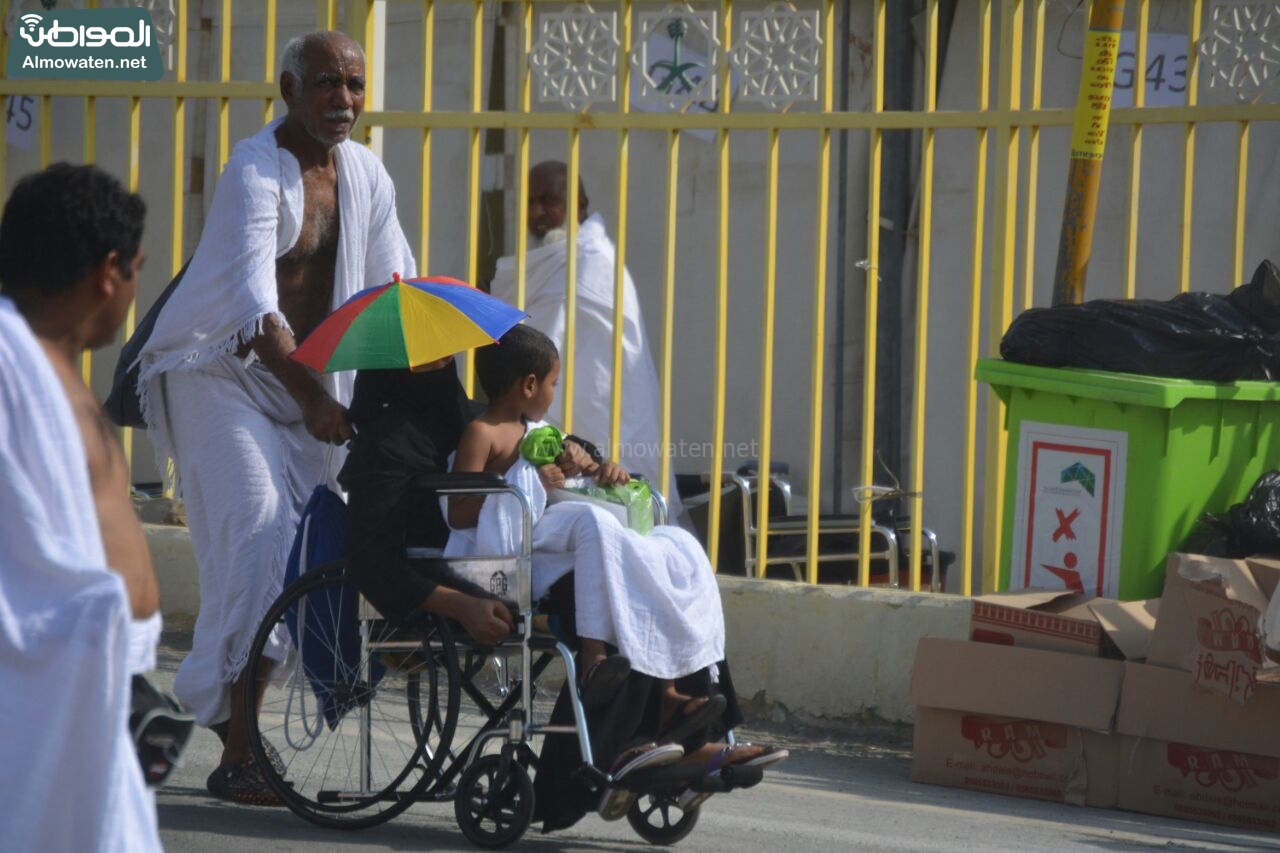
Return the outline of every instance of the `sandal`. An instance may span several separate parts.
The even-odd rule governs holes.
[[[209,792],[218,798],[245,805],[274,806],[284,805],[282,800],[267,784],[260,770],[254,762],[250,761],[242,764],[229,763],[218,766],[209,777],[206,784]]]
[[[677,744],[664,744],[648,743],[625,751],[616,759],[610,773],[613,783],[603,792],[598,809],[599,816],[607,821],[615,821],[627,815],[638,796],[637,792],[615,785],[631,774],[645,768],[669,765],[678,761],[684,754],[683,748]]]
[[[664,723],[666,728],[658,734],[658,742],[663,743],[683,741],[698,731],[707,727],[723,714],[727,705],[727,699],[721,694],[715,694],[710,696],[689,698],[679,703]]]
[[[283,779],[287,770],[282,758],[277,750],[270,742],[263,738],[262,742],[263,748],[272,769],[279,778]],[[225,748],[229,729],[229,723],[224,721],[208,727],[220,740]]]
[[[706,763],[704,776],[717,776],[727,768],[736,767],[764,769],[785,760],[789,755],[789,750],[773,747],[761,746],[748,743],[741,743],[723,748]],[[700,791],[689,788],[680,794],[677,804],[681,811],[688,812],[697,808],[715,792],[711,791]],[[762,750],[749,758],[734,758],[745,750]]]
[[[631,664],[629,658],[620,654],[615,654],[602,659],[590,668],[583,676],[580,688],[581,701],[585,707],[594,709],[608,704],[617,694],[619,690],[631,673]]]

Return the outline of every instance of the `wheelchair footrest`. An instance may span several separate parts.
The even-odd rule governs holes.
[[[690,786],[704,776],[703,768],[696,764],[673,764],[665,766],[651,767],[635,771],[613,784],[638,793],[655,793],[663,791],[678,791]]]
[[[738,789],[750,788],[762,781],[763,777],[763,769],[758,767],[744,767],[730,766],[721,769],[718,774],[704,775],[689,785],[692,790],[701,792],[722,793]]]

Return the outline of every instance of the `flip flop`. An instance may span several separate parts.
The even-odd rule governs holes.
[[[698,731],[707,727],[723,714],[727,706],[727,700],[721,693],[705,697],[695,697],[685,700],[677,705],[668,721],[668,728],[658,734],[658,742],[662,743],[682,741]],[[707,700],[690,710],[701,698]]]
[[[607,821],[614,821],[622,818],[628,813],[638,796],[637,792],[615,785],[625,779],[628,775],[645,768],[669,765],[678,761],[684,754],[683,748],[677,744],[664,744],[648,743],[623,752],[618,758],[611,773],[613,784],[608,787],[602,795],[598,810],[600,817]]]
[[[751,767],[763,769],[781,762],[789,756],[789,751],[785,749],[760,746],[748,743],[739,743],[721,750],[707,762],[705,776],[719,775],[726,767]],[[682,792],[677,799],[677,806],[686,813],[697,808],[715,792],[699,791],[689,788]],[[736,751],[749,748],[762,748],[762,752],[752,758],[735,761],[731,760]]]
[[[622,685],[630,675],[631,665],[629,658],[619,653],[607,657],[600,661],[584,674],[580,690],[581,701],[585,707],[594,709],[607,704],[616,696]]]

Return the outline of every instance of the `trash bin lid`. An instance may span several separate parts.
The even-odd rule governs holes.
[[[1012,387],[1076,397],[1082,397],[1170,410],[1186,400],[1209,399],[1249,402],[1280,401],[1280,382],[1244,381],[1232,383],[1218,383],[1073,368],[1054,368],[1016,363],[998,359],[978,359],[975,371],[975,378],[990,385],[1000,398],[1007,404]]]

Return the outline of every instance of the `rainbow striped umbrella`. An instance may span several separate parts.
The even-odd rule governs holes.
[[[291,355],[295,360],[325,373],[347,370],[415,367],[464,350],[492,343],[528,315],[522,311],[459,280],[441,277],[402,280],[397,273],[390,283],[358,292],[314,329]]]

